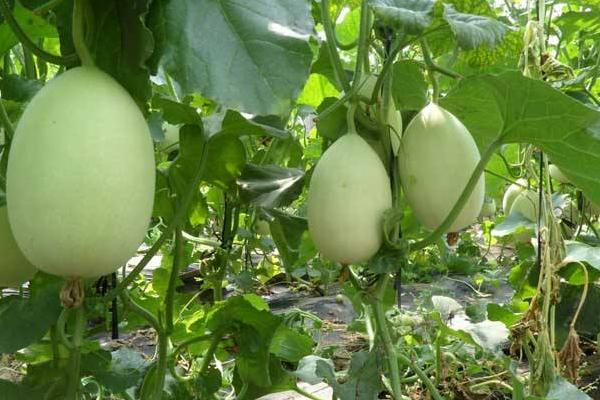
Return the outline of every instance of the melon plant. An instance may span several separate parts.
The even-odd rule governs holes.
[[[516,183],[511,184],[506,190],[504,194],[502,202],[502,206],[503,212],[507,215],[509,215],[512,204],[519,194],[526,190],[527,184],[527,180],[523,179],[519,179]]]
[[[307,203],[308,225],[313,242],[324,257],[345,264],[349,264],[369,260],[382,245],[382,225],[384,212],[392,206],[392,195],[386,170],[378,155],[356,132],[352,131],[339,139],[325,151],[315,168],[310,184]]]
[[[548,168],[548,171],[551,177],[557,181],[561,183],[566,184],[570,183],[569,179],[565,176],[561,170],[554,164],[550,164]]]
[[[429,229],[436,229],[448,215],[462,193],[480,159],[480,154],[474,140],[464,125],[448,111],[433,103],[425,107],[409,124],[402,139],[399,155],[399,167],[402,186],[409,204],[420,222]],[[484,198],[484,179],[482,175],[471,194],[457,217],[447,231],[457,231],[472,223],[480,213]]]
[[[148,127],[141,112],[129,94],[109,75],[93,67],[76,67],[56,77],[35,95],[25,110],[18,124],[8,160],[7,191],[8,215],[16,241],[27,258],[42,271],[67,277],[96,277],[113,272],[134,254],[145,236],[152,212],[155,181],[154,150]]]
[[[33,277],[36,271],[35,267],[27,260],[19,248],[15,240],[10,227],[8,219],[7,207],[3,205],[0,209],[0,287],[17,287]]]

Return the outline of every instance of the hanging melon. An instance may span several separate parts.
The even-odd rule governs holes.
[[[459,198],[480,159],[480,155],[474,140],[464,125],[449,112],[435,104],[428,104],[409,124],[403,137],[398,158],[402,185],[408,202],[420,222],[429,229],[434,230],[444,221]],[[460,230],[474,222],[481,210],[484,198],[484,179],[482,175],[458,216],[447,231],[451,232]]]
[[[387,173],[383,164],[373,149],[356,133],[350,132],[339,139],[324,153],[315,168],[310,184],[308,199],[308,226],[313,242],[324,257],[345,264],[349,264],[368,260],[380,249],[383,240],[382,225],[384,212],[392,206],[392,197]]]
[[[144,238],[152,214],[155,180],[155,169],[153,144],[147,124],[136,103],[116,81],[104,72],[92,67],[78,67],[63,73],[51,81],[35,95],[25,110],[17,126],[8,161],[7,188],[7,202],[9,219],[16,241],[27,258],[40,269],[51,274],[69,277],[95,277],[111,273],[133,256]]]
[[[504,194],[502,203],[503,211],[507,216],[510,212],[510,209],[514,201],[520,193],[527,189],[527,180],[523,179],[518,179],[516,183],[511,184],[506,190]]]

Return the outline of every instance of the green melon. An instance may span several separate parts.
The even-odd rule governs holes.
[[[532,190],[525,190],[518,195],[514,201],[510,209],[511,214],[518,212],[531,222],[536,222],[538,219],[539,200],[538,193]]]
[[[8,162],[7,187],[8,214],[15,238],[26,257],[41,270],[53,274],[68,277],[95,277],[111,273],[133,256],[145,236],[152,212],[155,181],[155,169],[153,144],[147,124],[133,99],[113,78],[96,68],[78,67],[61,74],[40,90],[30,102],[18,123]]]
[[[17,287],[32,278],[36,271],[35,267],[25,258],[18,246],[14,238],[9,225],[7,209],[4,205],[0,209],[0,287]]]
[[[511,184],[506,190],[504,194],[502,203],[503,211],[507,216],[510,212],[510,209],[514,201],[520,193],[526,190],[527,184],[527,180],[523,179],[519,179],[516,184]]]
[[[421,224],[432,230],[437,228],[445,219],[460,196],[480,159],[480,155],[474,140],[464,125],[449,112],[435,104],[428,104],[409,124],[403,137],[398,159],[402,185],[408,202]],[[447,231],[457,231],[471,224],[480,213],[484,198],[484,179],[481,175],[474,189],[458,216]]]
[[[313,242],[324,257],[345,264],[349,264],[368,260],[378,251],[382,243],[382,225],[384,212],[392,206],[392,197],[387,173],[383,164],[373,149],[357,133],[348,133],[336,141],[322,156],[313,173],[308,194],[308,226]]]

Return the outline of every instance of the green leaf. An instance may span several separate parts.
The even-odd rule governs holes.
[[[565,241],[566,255],[562,262],[564,264],[580,262],[584,262],[588,264],[597,270],[600,270],[600,248],[596,247],[590,246],[584,243],[573,241]]]
[[[325,76],[318,74],[311,74],[298,99],[298,104],[304,104],[316,108],[322,103],[325,98],[332,97],[336,97],[340,94],[335,87]]]
[[[269,370],[270,356],[269,348],[273,337],[278,327],[281,323],[281,318],[260,307],[256,308],[254,300],[256,296],[248,297],[239,296],[230,298],[212,312],[207,321],[207,326],[211,331],[231,334],[239,348],[235,355],[236,359],[236,370],[242,381],[261,387],[269,387],[272,383]]]
[[[262,166],[248,163],[242,171],[241,176],[237,179],[237,183],[240,190],[240,197],[242,201],[266,208],[275,208],[289,205],[301,194],[304,183],[304,171],[299,169],[284,168],[274,165]]]
[[[399,29],[403,30],[409,34],[417,35],[423,32],[432,22],[432,17],[435,1],[429,0],[368,0],[375,14],[385,22]]]
[[[12,382],[0,379],[0,393],[2,393],[2,400],[20,400],[24,399],[33,400],[40,400],[44,398],[44,394],[46,394],[46,388],[32,388],[27,385]]]
[[[593,400],[587,394],[581,391],[575,386],[563,378],[559,376],[552,384],[548,393],[546,397],[547,400],[562,400],[566,399],[573,400]]]
[[[325,359],[321,357],[314,355],[308,355],[300,360],[297,369],[294,373],[299,379],[310,384],[314,385],[319,383],[323,381],[323,378],[317,375],[317,366],[319,362],[323,362],[329,365],[334,370],[334,363],[329,359]]]
[[[114,393],[120,393],[132,387],[137,387],[140,383],[144,374],[150,365],[149,361],[145,360],[139,352],[123,347],[111,353],[111,358],[107,368],[103,368],[93,371],[93,375],[102,385],[110,390]]]
[[[117,81],[123,85],[138,102],[142,103],[151,97],[151,87],[149,77],[149,70],[144,66],[154,50],[154,43],[152,34],[144,22],[151,0],[144,0],[120,2],[108,2],[104,0],[90,0],[90,5],[95,23],[89,43],[89,47],[97,67],[111,74]]]
[[[508,215],[503,221],[495,225],[491,232],[493,236],[501,237],[509,235],[526,230],[535,230],[537,225],[529,220],[520,213],[518,212],[513,212]]]
[[[236,111],[228,110],[223,119],[220,130],[222,134],[234,135],[239,136],[245,135],[260,136],[267,136],[279,138],[286,138],[290,136],[288,132],[282,129],[253,120],[248,120]]]
[[[31,39],[35,41],[44,38],[58,38],[58,33],[55,27],[49,23],[44,19],[25,8],[16,2],[13,12],[13,16],[21,28],[27,35]],[[19,43],[8,24],[4,22],[0,26],[0,55],[4,55],[6,52]]]
[[[444,18],[448,23],[456,36],[459,46],[465,49],[472,49],[484,45],[488,47],[493,47],[501,42],[508,27],[500,22],[488,17],[457,12],[455,8],[449,4],[444,4]]]
[[[297,260],[300,254],[300,248],[302,244],[302,238],[303,234],[308,228],[306,219],[294,216],[274,210],[272,210],[268,213],[274,217],[270,224],[271,234],[274,241],[282,258],[285,268],[291,269]]]
[[[358,40],[360,25],[360,7],[357,7],[345,15],[344,19],[336,24],[335,28],[336,36],[340,44],[345,45],[349,45],[356,42]]]
[[[26,102],[32,98],[42,87],[43,85],[41,81],[27,79],[15,74],[11,74],[4,77],[0,83],[0,90],[2,93],[2,98],[5,100],[11,100],[22,103]]]
[[[585,11],[568,11],[563,13],[552,22],[560,29],[562,42],[567,43],[576,38],[576,36],[584,37],[590,34],[597,35],[600,30],[600,10],[592,10]]]
[[[406,110],[420,110],[428,103],[428,85],[425,79],[421,66],[413,60],[401,60],[393,64],[393,76],[392,91],[395,103],[398,109]]]
[[[174,125],[185,124],[198,125],[202,126],[202,120],[196,109],[186,104],[178,102],[159,96],[155,96],[152,100],[152,105],[154,108],[161,109],[164,120]]]
[[[335,372],[330,363],[324,360],[318,360],[316,371],[317,375],[327,380],[329,384],[332,388],[336,397],[342,399],[376,399],[383,386],[379,374],[379,361],[376,352],[356,352],[352,356],[349,370],[346,379],[344,383],[338,383]]]
[[[277,357],[288,362],[297,362],[307,355],[311,354],[313,346],[313,340],[308,336],[292,329],[287,326],[282,324],[277,329],[272,339],[270,347],[270,352]]]
[[[31,297],[27,299],[17,296],[10,296],[0,299],[0,319],[4,325],[11,328],[0,330],[0,353],[12,353],[26,347],[30,344],[40,340],[57,320],[62,308],[59,299],[59,292],[63,284],[63,280],[38,272],[31,283]]]
[[[318,134],[323,137],[331,140],[335,140],[347,132],[347,122],[346,117],[347,111],[347,107],[343,105],[340,106],[324,118],[319,118],[316,125]],[[334,97],[326,97],[317,109],[317,113],[320,113],[336,102],[338,99]]]
[[[520,320],[520,314],[514,313],[509,307],[505,305],[501,305],[493,303],[487,303],[487,309],[488,319],[492,321],[499,321],[503,323],[508,327],[510,327]]]
[[[266,115],[283,115],[287,113],[307,78],[312,58],[312,54],[308,41],[313,31],[313,20],[310,13],[310,2],[306,0],[265,0],[246,2],[236,2],[225,0],[177,0],[164,5],[162,20],[164,24],[164,50],[162,62],[166,70],[181,86],[185,93],[199,92],[208,97],[213,98],[227,107],[248,113]]]
[[[592,201],[600,204],[600,112],[586,106],[541,81],[527,78],[518,72],[507,72],[497,75],[484,75],[463,80],[459,86],[445,97],[440,103],[461,120],[470,131],[482,152],[486,150],[492,142],[499,140],[503,143],[523,142],[533,144],[541,148],[566,176],[570,181],[583,190]]]

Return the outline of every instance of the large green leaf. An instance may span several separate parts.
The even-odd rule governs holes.
[[[472,49],[484,45],[492,47],[502,41],[504,34],[507,30],[507,26],[500,22],[488,17],[457,12],[453,6],[448,4],[444,4],[444,18],[449,24],[456,37],[460,47],[466,49]]]
[[[600,30],[600,10],[593,10],[591,11],[569,11],[564,13],[555,19],[554,23],[559,29],[561,33],[561,39],[565,43],[574,39],[577,34],[583,36],[592,33],[597,35]]]
[[[446,108],[460,119],[467,127],[474,137],[481,152],[485,151],[493,142],[508,143],[524,142],[533,144],[541,148],[574,184],[582,189],[592,201],[600,203],[600,112],[588,107],[541,81],[523,77],[521,73],[511,71],[496,75],[484,75],[463,80],[441,103]]]
[[[432,17],[435,1],[429,0],[368,0],[375,14],[385,22],[402,30],[409,34],[418,34],[424,31],[432,22]]]
[[[304,180],[304,171],[299,169],[285,168],[274,165],[269,165],[263,166],[252,164],[246,164],[241,175],[237,180],[241,199],[255,205],[267,208],[275,208],[291,204],[299,195],[302,192]]]
[[[123,85],[138,102],[145,102],[151,96],[151,87],[149,77],[149,72],[145,64],[152,54],[154,47],[152,33],[145,25],[144,21],[149,9],[150,0],[123,1],[90,0],[90,4],[93,11],[95,21],[92,38],[89,46],[97,66],[109,73]]]
[[[393,64],[393,76],[392,91],[397,108],[402,109],[419,110],[427,104],[428,97],[428,85],[423,74],[421,66],[416,62],[412,60],[401,60]]]
[[[61,311],[59,296],[59,291],[62,285],[62,280],[39,272],[32,281],[31,296],[28,300],[17,295],[6,297],[0,300],[0,319],[3,325],[9,327],[8,329],[0,329],[0,353],[10,353],[21,349],[41,339],[49,329],[56,321]]]
[[[257,0],[244,2],[229,0],[176,0],[164,5],[163,23],[165,32],[163,63],[168,73],[172,75],[186,93],[199,92],[218,101],[231,108],[250,113],[283,115],[289,110],[308,76],[312,55],[308,41],[313,31],[313,20],[310,13],[310,2],[306,0]]]
[[[55,27],[39,16],[27,9],[23,7],[17,2],[13,10],[13,14],[15,19],[21,28],[31,39],[36,41],[42,38],[58,38],[58,33]],[[6,22],[5,23],[0,24],[0,56],[9,50],[19,42]]]

